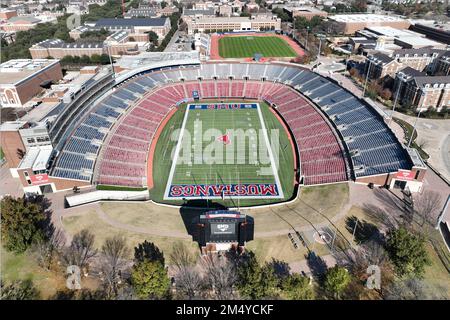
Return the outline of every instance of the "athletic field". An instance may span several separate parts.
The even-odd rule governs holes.
[[[297,55],[293,48],[282,38],[275,36],[255,36],[247,35],[245,36],[235,36],[223,37],[219,39],[219,55],[223,58],[243,58],[252,57],[257,53],[261,54],[265,57],[296,57]]]
[[[294,158],[287,134],[278,120],[270,111],[266,104],[253,102],[229,102],[225,103],[201,102],[180,107],[169,122],[159,138],[155,152],[153,173],[156,187],[150,191],[152,200],[169,203],[176,203],[187,200],[212,200],[229,206],[258,204],[278,202],[291,198],[293,192],[294,166]]]

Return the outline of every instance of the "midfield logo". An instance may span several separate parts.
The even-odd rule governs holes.
[[[228,133],[227,134],[220,136],[216,139],[218,140],[216,141],[223,142],[223,144],[227,145],[231,143],[231,139]]]

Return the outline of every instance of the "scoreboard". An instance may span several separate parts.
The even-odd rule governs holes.
[[[204,214],[200,215],[198,225],[198,240],[203,252],[210,251],[215,251],[228,250],[234,247],[244,247],[247,241],[253,240],[254,226],[252,218],[240,213],[236,211],[222,210],[208,211]]]

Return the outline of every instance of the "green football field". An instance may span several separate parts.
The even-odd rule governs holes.
[[[296,53],[285,40],[275,36],[260,37],[258,36],[232,36],[228,37],[223,37],[219,39],[219,55],[223,58],[241,58],[252,57],[257,53],[261,54],[265,57],[295,57]]]
[[[167,124],[158,141],[155,151],[153,173],[155,187],[150,192],[152,200],[165,203],[180,204],[181,200],[204,199],[213,199],[217,202],[230,206],[236,205],[236,199],[240,199],[240,206],[279,202],[288,199],[292,196],[294,175],[293,164],[294,159],[287,135],[282,126],[266,104],[260,103],[257,109],[190,109],[185,105],[180,107]],[[181,187],[213,186],[223,185],[228,186],[239,185],[276,186],[277,194],[232,196],[227,196],[228,193],[203,195],[187,194],[175,195],[172,188]],[[182,137],[177,129],[185,128]],[[262,128],[266,128],[265,134]]]

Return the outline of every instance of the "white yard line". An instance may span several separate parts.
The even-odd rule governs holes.
[[[269,155],[272,169],[275,180],[278,187],[279,195],[279,197],[273,197],[276,198],[284,198],[284,195],[280,181],[277,170],[278,169],[274,167],[275,163],[275,160],[273,155],[271,146],[268,138],[267,131],[262,114],[259,103],[258,102],[257,107],[258,113],[263,131],[263,135],[265,140]]]
[[[164,200],[170,200],[169,194],[170,188],[175,170],[180,150],[182,144],[182,140],[184,136],[184,132],[189,112],[190,108],[187,104],[186,110],[181,129],[180,134],[178,138],[178,142],[175,151],[174,160],[173,160],[166,187],[164,195]]]

